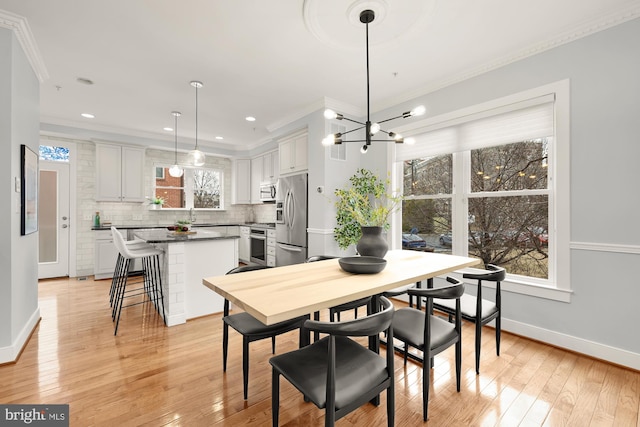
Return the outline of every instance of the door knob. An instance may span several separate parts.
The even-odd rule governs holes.
[[[68,219],[67,216],[63,216],[62,219],[63,220],[67,220]]]
[[[63,224],[62,227],[63,228],[68,228],[68,225],[67,224]]]

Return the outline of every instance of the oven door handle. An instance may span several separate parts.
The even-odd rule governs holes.
[[[294,246],[292,246],[280,243],[280,244],[277,245],[282,249],[286,251],[293,252],[302,252],[302,248]]]
[[[250,235],[250,238],[258,240],[266,240],[266,237],[261,235]]]

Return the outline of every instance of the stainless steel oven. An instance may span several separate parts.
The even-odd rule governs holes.
[[[261,265],[266,265],[267,247],[267,237],[266,228],[250,227],[250,262]]]

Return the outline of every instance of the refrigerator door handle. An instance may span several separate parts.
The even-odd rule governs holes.
[[[279,243],[278,246],[282,249],[286,251],[293,252],[302,252],[302,248],[294,246],[290,246],[285,244]]]
[[[289,225],[291,227],[293,227],[296,219],[295,210],[295,200],[294,195],[292,191],[290,191],[289,195],[290,199],[289,208],[290,206]]]

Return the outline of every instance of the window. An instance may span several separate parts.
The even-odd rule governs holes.
[[[69,162],[69,148],[65,147],[39,145],[39,158],[42,160],[56,161],[65,162]]]
[[[484,264],[491,263],[505,267],[509,273],[508,280],[513,286],[508,290],[567,301],[569,288],[568,239],[568,81],[451,114],[444,118],[432,118],[430,123],[414,135],[417,142],[414,146],[399,146],[395,155],[402,171],[402,185],[405,197],[402,212],[402,233],[417,232],[435,251],[481,258]]]
[[[214,209],[219,210],[224,209],[222,194],[223,194],[223,174],[220,170],[204,168],[184,168],[184,173],[182,177],[173,177],[168,173],[169,166],[162,165],[154,167],[155,196],[164,199],[163,208],[202,209]]]

